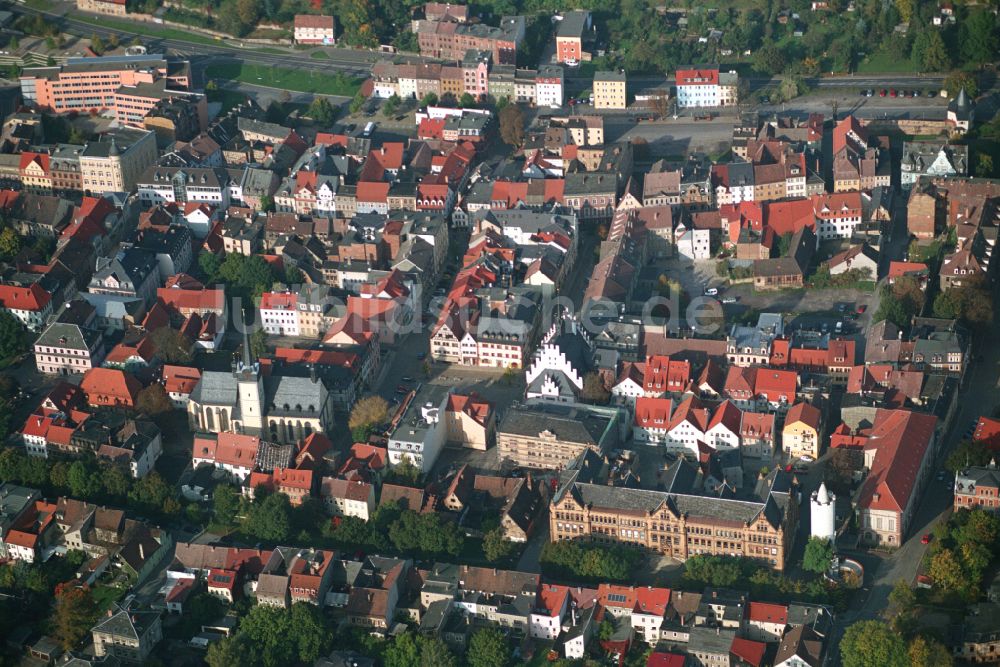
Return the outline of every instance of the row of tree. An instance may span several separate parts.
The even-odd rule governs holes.
[[[624,582],[633,580],[635,571],[643,557],[639,550],[622,545],[606,546],[569,541],[547,542],[543,547],[540,558],[543,574],[556,579],[569,579],[593,582]]]
[[[753,599],[776,602],[785,602],[796,600],[827,604],[842,608],[846,605],[846,591],[826,582],[820,577],[808,579],[794,579],[781,574],[767,567],[762,567],[760,562],[752,559],[728,556],[698,555],[685,561],[683,579],[687,588],[701,589],[707,586],[723,588],[735,588],[749,591]],[[813,546],[814,554],[810,554],[809,564],[814,572],[828,564],[827,553]]]
[[[0,479],[43,490],[46,496],[65,496],[96,503],[124,504],[148,516],[174,516],[181,508],[170,487],[156,471],[138,480],[133,479],[124,467],[108,462],[100,461],[89,451],[75,461],[54,461],[28,456],[18,448],[9,447],[0,452]]]
[[[858,622],[848,627],[840,644],[841,660],[843,667],[951,667],[953,660],[950,650],[937,638],[928,634],[917,635],[908,641],[898,632],[894,630],[886,623],[878,620],[867,620]]]

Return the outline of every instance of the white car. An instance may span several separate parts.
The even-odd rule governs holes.
[[[707,296],[715,296],[719,293],[718,289],[713,287],[709,287],[704,290],[704,294]]]
[[[803,455],[799,457],[799,461],[803,462],[810,463],[814,461],[813,457],[809,455]]]

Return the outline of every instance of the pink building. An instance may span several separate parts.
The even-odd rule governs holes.
[[[72,324],[56,322],[46,328],[34,344],[34,354],[37,368],[40,373],[58,375],[69,375],[84,374],[92,368],[100,366],[106,354],[101,332]]]

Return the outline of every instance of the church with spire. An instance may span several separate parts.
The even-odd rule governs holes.
[[[251,358],[249,342],[244,331],[243,351],[239,359],[235,361],[231,371],[204,371],[198,383],[192,391],[188,405],[189,421],[192,429],[204,432],[219,433],[226,432],[253,435],[278,443],[296,443],[317,432],[328,432],[334,421],[332,397],[322,378],[311,367],[262,368],[260,362]]]

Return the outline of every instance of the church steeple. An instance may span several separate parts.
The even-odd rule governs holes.
[[[243,338],[243,347],[241,359],[237,364],[235,375],[237,383],[239,416],[245,432],[254,433],[263,432],[265,421],[264,408],[265,402],[263,380],[260,373],[259,364],[252,359],[248,336],[244,325]]]

